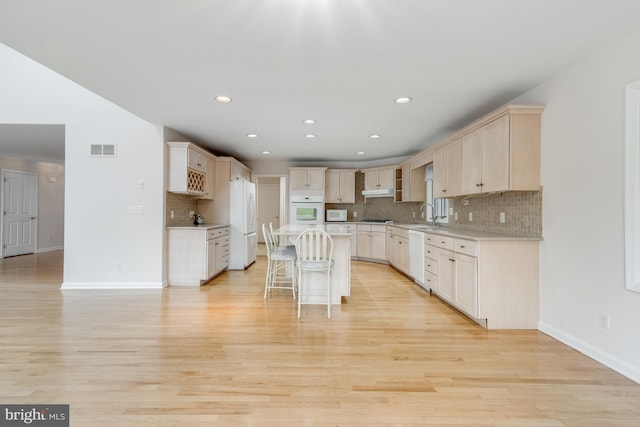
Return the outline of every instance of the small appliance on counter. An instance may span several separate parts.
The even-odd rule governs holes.
[[[326,212],[326,222],[346,222],[347,220],[347,210],[345,209],[327,209]]]
[[[201,225],[205,224],[205,220],[204,219],[201,215],[197,214],[195,214],[194,217],[194,225]]]

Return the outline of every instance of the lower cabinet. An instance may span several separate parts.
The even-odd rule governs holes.
[[[433,234],[425,234],[425,285],[445,301],[490,329],[537,329],[539,320],[539,241],[526,239],[518,240],[482,240],[474,241]]]
[[[168,229],[168,246],[169,250],[168,271],[168,285],[173,286],[199,286],[229,267],[229,227],[194,227],[172,227]]]
[[[381,225],[357,224],[357,247],[356,252],[358,258],[363,258],[382,261],[386,260],[386,225]]]
[[[386,249],[387,255],[387,259],[391,265],[405,274],[409,276],[409,249],[408,230],[391,226],[387,226],[387,244]]]

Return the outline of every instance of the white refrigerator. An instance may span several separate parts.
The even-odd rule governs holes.
[[[230,183],[230,260],[229,270],[243,270],[256,261],[256,257],[257,244],[256,231],[257,215],[256,210],[256,184],[245,180],[232,180]]]

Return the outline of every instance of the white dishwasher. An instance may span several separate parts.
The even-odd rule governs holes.
[[[413,230],[408,230],[409,242],[409,271],[410,275],[419,285],[424,286],[424,233]]]

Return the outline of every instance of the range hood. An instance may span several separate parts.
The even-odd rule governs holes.
[[[375,189],[373,190],[364,190],[362,191],[362,195],[366,198],[392,197],[394,196],[394,192],[393,189]]]

